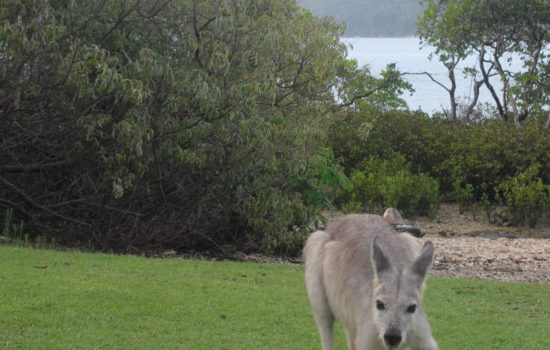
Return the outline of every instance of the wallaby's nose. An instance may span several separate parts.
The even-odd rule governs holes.
[[[401,341],[402,340],[402,336],[400,335],[399,331],[395,331],[389,330],[389,331],[385,333],[384,338],[385,342],[389,345],[393,347],[393,346],[397,346]]]

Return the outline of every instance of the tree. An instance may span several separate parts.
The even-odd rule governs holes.
[[[539,111],[548,101],[548,94],[544,94],[544,68],[548,63],[548,57],[545,52],[550,44],[548,33],[550,28],[550,3],[545,0],[508,0],[504,1],[490,0],[475,1],[471,0],[429,0],[425,11],[418,22],[420,36],[426,43],[435,47],[439,59],[449,69],[452,86],[454,79],[454,71],[456,64],[472,53],[478,56],[476,67],[470,67],[464,72],[474,78],[474,94],[482,86],[486,87],[493,97],[498,113],[503,120],[513,119],[517,128],[533,111]],[[522,70],[514,73],[507,65],[513,55],[522,60]],[[498,76],[504,86],[502,92],[496,91],[491,82],[492,76]],[[467,113],[473,109],[472,105],[467,108]]]
[[[471,11],[467,8],[470,4],[466,2],[445,2],[444,5],[433,1],[429,1],[423,15],[418,20],[418,35],[425,44],[435,47],[435,54],[439,60],[446,68],[448,72],[448,78],[450,82],[450,87],[435,79],[430,73],[426,72],[418,73],[427,75],[430,79],[443,88],[449,93],[450,107],[450,120],[456,120],[458,104],[455,93],[456,91],[456,70],[458,65],[467,57],[472,54],[472,48],[468,46],[467,41],[463,38],[462,33],[464,31],[462,16],[464,12]],[[474,82],[474,96],[470,105],[475,105],[479,96],[479,88],[482,83]],[[469,119],[473,107],[468,109],[464,119]],[[475,79],[475,70],[470,67],[470,71]]]
[[[222,251],[224,244],[268,251],[297,251],[301,238],[313,228],[325,203],[332,176],[338,176],[331,153],[325,145],[326,122],[334,112],[338,68],[344,61],[345,48],[338,39],[343,30],[330,19],[319,20],[289,0],[170,1],[166,0],[145,1],[133,0],[56,1],[8,0],[0,4],[0,120],[0,206],[14,209],[14,220],[24,222],[29,233],[71,245],[77,244],[112,250],[208,247]]]
[[[401,72],[397,69],[395,64],[388,64],[378,77],[371,75],[369,66],[357,67],[357,60],[348,60],[339,67],[341,68],[338,74],[341,83],[337,85],[337,95],[341,102],[338,107],[349,107],[355,110],[360,110],[363,108],[375,108],[380,111],[392,109],[406,108],[406,102],[400,97],[405,91],[412,92],[414,91],[411,84],[403,80]]]
[[[23,222],[31,238],[40,235],[66,245],[82,245],[106,250],[211,249],[224,252],[227,246],[267,252],[298,253],[304,237],[323,219],[321,209],[330,208],[333,191],[350,186],[327,143],[327,129],[345,112],[367,102],[382,107],[400,103],[394,93],[400,89],[399,73],[392,69],[380,80],[345,58],[346,47],[339,41],[343,28],[328,18],[318,19],[291,0],[155,1],[129,0],[57,1],[7,0],[0,5],[0,120],[0,204],[16,223]]]

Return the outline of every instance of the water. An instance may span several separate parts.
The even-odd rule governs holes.
[[[418,38],[410,37],[408,38],[343,38],[341,41],[352,46],[348,48],[348,58],[355,58],[360,66],[369,65],[372,73],[376,75],[390,63],[395,63],[400,71],[413,73],[428,72],[436,79],[448,87],[450,86],[446,68],[435,58],[430,61],[427,56],[434,51],[432,47],[421,47]],[[404,79],[413,85],[415,91],[411,96],[408,92],[402,96],[406,101],[410,109],[421,109],[426,112],[430,113],[444,109],[448,109],[450,105],[448,92],[424,75],[405,75]],[[465,78],[461,71],[465,66],[474,64],[477,57],[470,57],[460,65],[455,73],[457,85],[456,95],[459,101],[469,101],[473,95],[471,78]],[[489,91],[483,86],[480,91],[479,103],[494,103]],[[500,91],[502,85],[498,79],[493,78],[492,82],[496,90]],[[517,72],[520,68],[520,62],[516,60],[512,63],[511,70]]]

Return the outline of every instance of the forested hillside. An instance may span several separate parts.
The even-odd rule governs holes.
[[[378,0],[298,0],[298,3],[311,11],[318,16],[331,16],[340,22],[345,22],[347,25],[346,36],[376,37],[396,37],[413,36],[416,31],[416,17],[422,13],[422,7],[418,0],[386,0],[382,1]]]

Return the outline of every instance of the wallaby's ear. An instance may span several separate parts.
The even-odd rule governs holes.
[[[371,259],[377,278],[380,278],[385,272],[389,272],[392,268],[391,263],[389,259],[385,253],[380,245],[378,237],[375,236],[372,242]]]
[[[383,217],[385,221],[392,225],[397,224],[403,223],[404,220],[398,210],[394,208],[387,208],[385,212],[384,213]]]
[[[412,271],[418,278],[420,283],[423,282],[432,264],[434,257],[434,246],[431,241],[427,241],[422,248],[421,252],[419,256],[415,261],[412,266]]]

